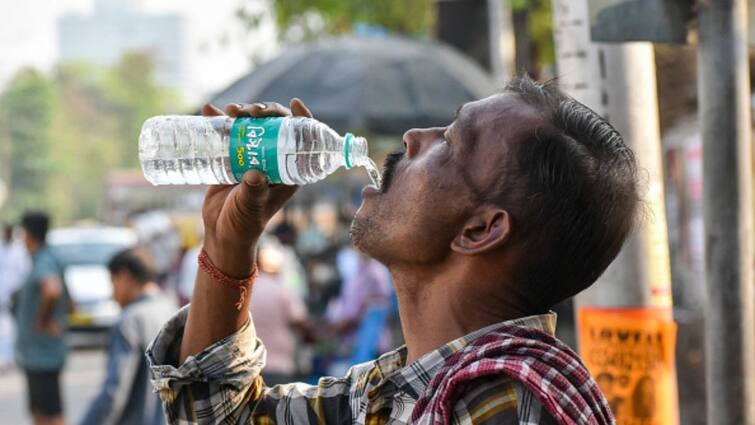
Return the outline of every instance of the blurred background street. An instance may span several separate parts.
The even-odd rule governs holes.
[[[95,396],[104,377],[106,355],[102,350],[94,349],[82,349],[74,352],[68,357],[66,369],[62,381],[66,415],[76,423],[81,419],[92,398]],[[25,381],[21,371],[14,369],[0,374],[0,410],[3,424],[16,424],[20,425],[31,424],[31,419],[26,411],[27,400],[24,391]]]

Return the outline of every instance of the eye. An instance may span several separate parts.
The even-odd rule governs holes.
[[[442,144],[450,145],[449,138],[449,134],[452,127],[453,126],[449,126],[442,128],[440,132],[439,131],[440,136],[440,140]]]

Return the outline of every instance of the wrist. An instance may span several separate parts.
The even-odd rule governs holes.
[[[241,279],[249,276],[255,265],[256,242],[250,245],[246,244],[220,243],[207,237],[204,244],[204,249],[211,262],[221,271],[228,276]]]

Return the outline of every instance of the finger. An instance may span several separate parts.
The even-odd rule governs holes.
[[[210,185],[207,189],[205,196],[205,198],[209,198],[213,197],[218,193],[224,191],[228,191],[231,186],[225,185]]]
[[[275,116],[290,116],[292,115],[290,110],[281,104],[274,102],[259,102],[246,105],[240,104],[228,105],[227,110],[229,109],[238,115],[236,116],[264,117]]]
[[[299,98],[293,98],[290,103],[290,110],[294,116],[300,116],[305,117],[312,118],[313,116],[311,112],[304,104]]]
[[[243,104],[236,103],[234,104],[229,104],[224,107],[224,110],[227,115],[231,117],[246,116],[240,113],[244,106]]]
[[[242,182],[234,190],[232,198],[235,208],[246,223],[262,225],[266,219],[265,215],[269,192],[269,187],[266,176],[262,172],[255,170],[249,170],[243,175]]]
[[[201,112],[203,116],[215,116],[224,115],[224,112],[210,103],[208,103],[203,105]]]

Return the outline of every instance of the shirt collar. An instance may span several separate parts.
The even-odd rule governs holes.
[[[400,388],[414,398],[418,398],[428,384],[447,359],[471,342],[503,325],[509,325],[532,328],[554,336],[557,316],[553,311],[546,314],[535,315],[504,321],[489,325],[452,341],[437,349],[423,356],[411,364],[406,365],[407,351],[406,346],[402,346],[379,357],[376,361],[376,370],[369,374],[377,378],[374,387],[369,390],[368,397],[372,398],[379,393],[385,395],[386,391],[392,393]]]

